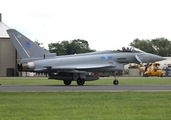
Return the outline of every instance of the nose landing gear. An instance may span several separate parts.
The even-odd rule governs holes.
[[[112,73],[114,77],[113,85],[114,83],[114,85],[118,85],[119,83],[119,82],[116,77],[116,72],[112,72]]]
[[[113,82],[114,85],[118,85],[119,83],[119,81],[115,79]]]

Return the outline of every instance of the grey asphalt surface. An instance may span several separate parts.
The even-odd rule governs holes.
[[[103,92],[110,92],[127,91],[154,91],[152,92],[159,91],[171,91],[171,85],[87,85],[81,86],[73,85],[69,86],[61,85],[0,85],[0,92],[19,92],[17,91],[24,92],[59,92],[63,91],[70,92],[70,91],[75,92],[84,92],[88,91]]]

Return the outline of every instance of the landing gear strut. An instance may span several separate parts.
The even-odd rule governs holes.
[[[84,85],[85,81],[83,78],[78,78],[77,80],[77,84],[81,86]]]

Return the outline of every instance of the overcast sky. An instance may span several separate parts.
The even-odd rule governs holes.
[[[103,50],[115,48],[119,46],[127,45],[135,39],[137,38],[142,39],[152,39],[160,37],[164,37],[171,40],[171,0],[0,0],[0,12],[2,15],[2,21],[10,27],[15,29],[22,33],[34,41],[37,39],[38,41],[43,43],[46,48],[49,43],[53,43],[64,40],[83,39],[88,41],[91,49],[99,50]]]

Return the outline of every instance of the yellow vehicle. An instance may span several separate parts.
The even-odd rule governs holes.
[[[163,71],[159,68],[160,64],[158,63],[152,62],[154,63],[147,64],[145,67],[141,65],[137,64],[136,65],[139,69],[140,73],[140,77],[142,72],[144,77],[145,75],[146,77],[151,76],[157,76],[162,77],[163,75]]]
[[[149,76],[157,76],[162,77],[163,75],[163,71],[159,68],[160,64],[158,63],[154,63],[156,62],[152,63],[151,64],[146,66],[145,69],[144,76],[148,77]]]

